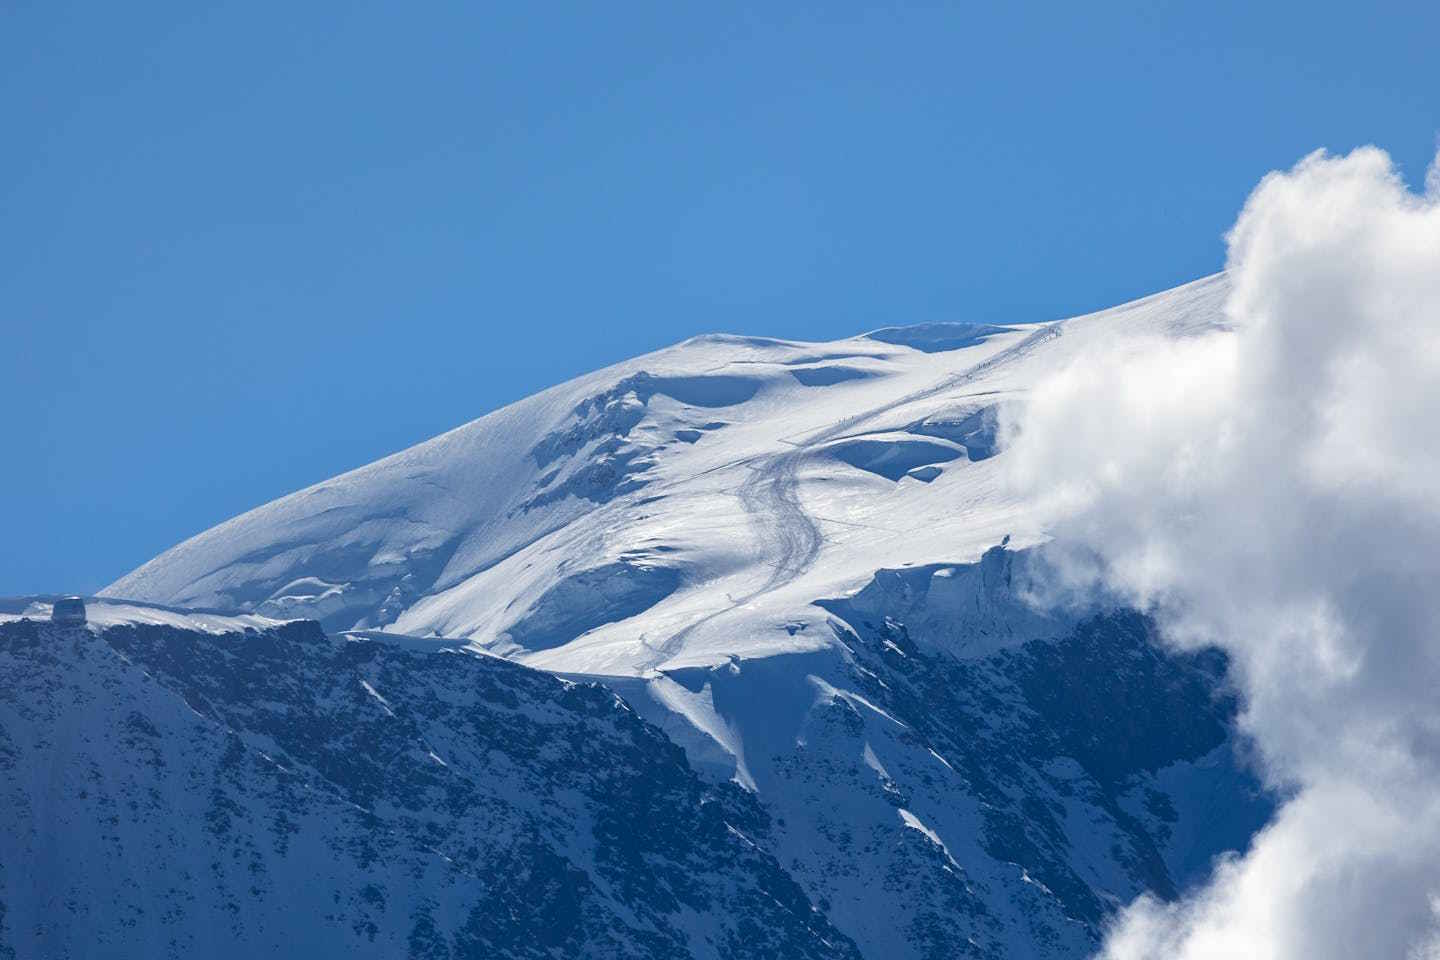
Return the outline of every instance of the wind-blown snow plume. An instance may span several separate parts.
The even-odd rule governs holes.
[[[1209,886],[1173,906],[1144,898],[1124,911],[1104,947],[1106,958],[1439,958],[1440,864],[1440,157],[1423,198],[1408,191],[1383,151],[1366,147],[1341,158],[1317,153],[1259,183],[1229,236],[1230,331],[1168,344],[1129,343],[1043,383],[1006,425],[1013,482],[1037,500],[1058,543],[1084,549],[1051,551],[1064,585],[1102,587],[1155,610],[1178,644],[1217,643],[1230,652],[1247,706],[1244,721],[1256,740],[1268,775],[1293,796],[1245,856],[1219,865]]]

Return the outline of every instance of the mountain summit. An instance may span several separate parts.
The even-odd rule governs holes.
[[[330,629],[380,629],[399,634],[466,639],[473,647],[558,671],[641,676],[659,669],[813,649],[834,643],[812,602],[859,590],[879,568],[971,561],[1009,534],[1018,548],[1042,537],[1000,485],[995,450],[996,411],[1041,376],[1083,355],[1094,343],[1134,334],[1181,336],[1221,322],[1226,282],[1220,274],[1122,307],[1047,325],[925,324],[821,344],[719,335],[699,337],[548,389],[405,451],[274,501],[191,538],[107,587],[103,596],[318,620]]]
[[[0,617],[0,955],[219,955],[710,957],[1088,957],[1119,908],[1144,893],[1167,901],[1205,878],[1215,857],[1244,847],[1274,808],[1248,767],[1223,654],[1168,650],[1143,612],[1114,608],[1040,610],[1026,600],[1044,533],[1002,482],[1001,410],[1040,378],[1119,336],[1187,337],[1223,322],[1224,277],[1213,277],[1109,311],[1048,324],[930,324],[819,344],[730,336],[704,336],[544,391],[418,446],[253,510],[166,551],[86,603],[86,623],[51,622],[48,601],[12,604]]]

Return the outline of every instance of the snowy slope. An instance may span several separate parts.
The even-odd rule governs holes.
[[[682,753],[599,685],[576,685],[490,657],[412,653],[373,641],[325,637],[312,622],[224,635],[147,623],[90,629],[25,620],[0,623],[0,958],[487,957],[855,957],[855,948],[826,921],[768,852],[768,819],[754,798],[731,785],[706,785],[687,766]]]
[[[660,679],[581,684],[452,647],[416,648],[386,637],[326,636],[309,621],[224,632],[141,620],[76,628],[22,618],[0,623],[0,957],[707,957],[1088,957],[1112,908],[1144,890],[1171,897],[1220,852],[1243,844],[1270,809],[1234,761],[1233,704],[1221,694],[1222,659],[1168,654],[1149,642],[1143,617],[1105,614],[1068,634],[966,659],[950,656],[926,622],[870,621],[875,595],[830,604],[854,628],[838,635],[850,660],[839,666],[818,652],[681,670]],[[713,776],[681,714],[655,712],[693,748],[683,750],[611,692],[643,705],[662,682],[675,702],[707,702],[750,760],[748,790]],[[998,551],[954,578],[987,582],[999,606],[1015,556]]]
[[[1112,911],[1146,890],[1165,899],[1204,876],[1214,855],[1244,846],[1272,808],[1242,764],[1222,663],[1158,653],[1144,617],[1119,610],[1038,612],[1021,600],[1031,547],[1045,536],[1002,484],[996,412],[1048,373],[1122,337],[1184,337],[1222,324],[1226,281],[1219,275],[1098,314],[1030,326],[927,324],[822,344],[721,336],[701,337],[552,388],[394,456],[258,508],[179,545],[107,588],[108,597],[270,618],[316,618],[330,631],[418,654],[491,653],[579,681],[600,680],[684,752],[687,764],[716,789],[738,783],[772,818],[765,849],[849,944],[871,957],[987,956],[1082,957],[1092,952]]]
[[[320,619],[328,628],[382,628],[404,634],[467,638],[477,647],[558,671],[625,675],[824,647],[834,643],[812,603],[860,589],[879,568],[972,561],[1007,534],[1021,547],[1041,537],[999,486],[992,447],[994,407],[1097,342],[1131,334],[1180,335],[1220,322],[1225,280],[1219,275],[1100,314],[1032,327],[926,325],[823,344],[718,336],[697,338],[549,389],[406,451],[260,507],[180,544],[110,586],[104,595],[170,604]]]

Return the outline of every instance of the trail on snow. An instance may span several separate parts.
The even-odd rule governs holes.
[[[799,469],[821,445],[842,437],[863,424],[903,406],[940,394],[977,380],[999,368],[1027,356],[1039,346],[1062,335],[1063,320],[1044,325],[1015,344],[970,367],[947,376],[929,386],[861,412],[795,441],[792,449],[760,457],[751,463],[752,473],[741,486],[737,495],[772,569],[767,579],[752,591],[731,599],[728,606],[699,618],[676,633],[658,647],[647,668],[654,669],[681,649],[686,638],[696,629],[794,581],[811,569],[825,539],[815,518],[806,513],[799,494]]]

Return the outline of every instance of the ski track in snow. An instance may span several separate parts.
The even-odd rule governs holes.
[[[654,669],[679,651],[693,631],[795,581],[811,568],[819,554],[824,538],[817,521],[805,509],[799,493],[799,469],[825,443],[845,436],[864,424],[904,406],[952,391],[1028,355],[1043,343],[1062,335],[1063,321],[1046,324],[1020,341],[966,369],[946,377],[931,386],[863,411],[794,443],[793,449],[764,457],[750,465],[752,471],[737,493],[771,571],[767,580],[756,589],[732,600],[729,606],[698,619],[676,633],[656,649],[646,668]]]
[[[862,589],[877,569],[973,561],[1009,533],[1020,547],[1043,537],[1006,492],[993,450],[947,436],[967,418],[1023,393],[1038,378],[1121,336],[1182,336],[1223,325],[1224,277],[1217,276],[1098,313],[1037,326],[990,324],[970,343],[932,348],[861,337],[825,344],[726,336],[699,337],[551,388],[400,453],[267,504],[182,543],[104,590],[109,597],[322,622],[329,630],[379,630],[410,638],[443,638],[552,671],[599,676],[652,676],[657,671],[815,650],[834,642],[812,602]]]
[[[394,782],[473,784],[513,776],[497,810],[517,803],[551,818],[569,794],[519,788],[578,771],[568,751],[635,715],[659,729],[707,779],[732,780],[774,814],[773,821],[726,819],[725,843],[774,855],[867,957],[1034,956],[1057,960],[1089,954],[1102,902],[1128,901],[1152,881],[1158,861],[1134,862],[1128,851],[1153,848],[1175,876],[1243,843],[1251,785],[1228,766],[1228,746],[1216,747],[1204,763],[1174,762],[1163,775],[1137,769],[1118,810],[1082,763],[1031,749],[1067,714],[1026,708],[1027,658],[1002,658],[1005,669],[972,671],[970,663],[1067,628],[1024,607],[1007,591],[1014,550],[1041,538],[1003,484],[1004,453],[969,423],[1118,336],[1183,336],[1222,325],[1223,278],[1215,277],[1099,313],[1038,326],[986,325],[987,337],[934,350],[862,337],[830,344],[704,336],[549,389],[413,448],[262,507],[185,542],[106,590],[150,602],[91,601],[91,626],[179,627],[208,635],[274,629],[291,617],[321,620],[335,644],[306,639],[296,660],[334,692],[311,704],[304,686],[281,684],[271,696],[242,696],[234,716],[304,710],[397,745],[383,759],[406,772]],[[1209,693],[1171,712],[1171,682],[1153,691],[1145,671],[1128,667],[1144,632],[1118,622],[1099,645],[1128,710],[1154,691],[1153,717],[1177,716],[1164,756],[1189,757],[1201,711],[1218,709]],[[492,724],[474,727],[472,688],[452,688],[455,678],[491,678]],[[547,731],[584,710],[587,734],[515,739],[515,722]],[[1221,847],[1184,848],[1201,830],[1215,835],[1213,808],[1236,811]],[[1149,824],[1150,792],[1166,785],[1181,826]],[[49,616],[49,603],[0,605],[0,620]],[[516,756],[498,767],[472,745],[477,731]],[[917,877],[904,890],[878,888],[873,876]],[[498,656],[562,676],[559,681],[493,661]],[[1003,858],[984,843],[998,829],[1009,835]],[[1031,809],[1011,805],[1021,791],[1045,800]],[[214,669],[231,669],[222,643],[214,644]],[[170,711],[188,724],[196,710],[181,701]],[[382,778],[379,768],[355,780],[362,788]],[[264,687],[272,678],[256,668],[247,681]],[[1192,677],[1192,668],[1171,664],[1167,676]],[[590,834],[565,852],[585,857]],[[588,762],[630,764],[619,752]],[[355,673],[351,657],[377,641]],[[980,913],[954,911],[960,895]],[[928,918],[957,916],[951,931]]]

